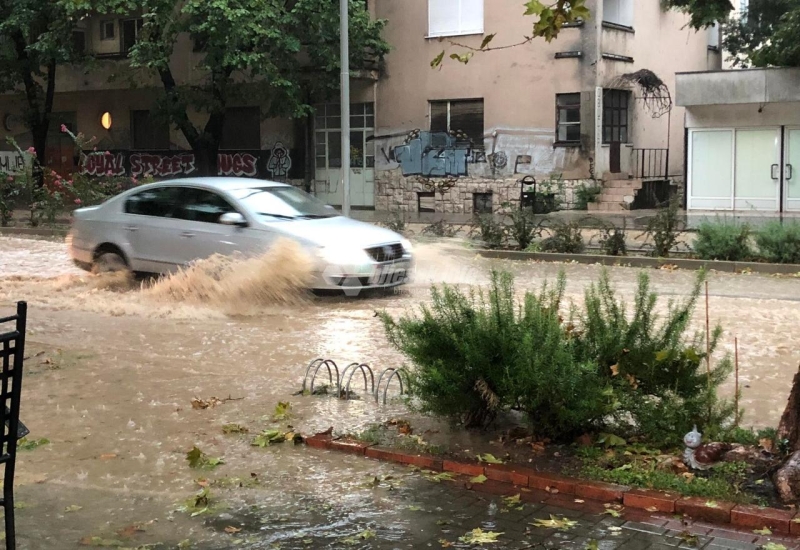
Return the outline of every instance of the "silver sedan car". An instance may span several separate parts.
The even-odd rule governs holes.
[[[241,178],[187,178],[140,186],[112,198],[101,205],[75,210],[68,240],[70,254],[74,262],[85,269],[124,269],[147,273],[169,273],[196,260],[216,254],[230,255],[236,252],[251,256],[266,252],[279,238],[289,238],[300,244],[316,261],[315,278],[311,288],[348,290],[393,287],[407,282],[412,264],[411,243],[393,231],[345,217],[307,193],[289,185],[269,181]]]

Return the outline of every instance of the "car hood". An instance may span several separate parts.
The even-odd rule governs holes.
[[[308,242],[310,244],[326,247],[336,245],[350,245],[364,248],[394,242],[399,242],[404,238],[394,231],[371,224],[359,221],[343,216],[306,220],[280,221],[261,224],[279,233]]]

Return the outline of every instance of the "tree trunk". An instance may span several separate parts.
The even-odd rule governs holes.
[[[772,480],[774,484],[782,502],[786,504],[797,502],[800,497],[800,452],[794,452],[777,472]]]
[[[786,407],[784,411],[779,424],[777,438],[779,442],[784,439],[788,440],[788,447],[791,452],[800,451],[800,368],[794,376],[791,390]]]
[[[206,143],[199,143],[192,148],[195,155],[196,162],[196,166],[198,170],[198,175],[203,176],[218,176],[218,144],[215,148],[212,144]]]

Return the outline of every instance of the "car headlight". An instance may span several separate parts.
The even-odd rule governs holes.
[[[342,265],[359,265],[372,262],[369,256],[364,250],[351,246],[333,246],[329,247],[325,247],[320,250],[320,257],[325,261],[331,264]]]
[[[406,253],[411,253],[413,249],[411,242],[407,239],[401,239],[401,244],[403,248]]]

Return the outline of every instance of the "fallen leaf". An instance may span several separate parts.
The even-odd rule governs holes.
[[[429,474],[425,477],[431,481],[437,482],[446,481],[454,481],[454,477],[452,473],[448,472],[444,472],[436,474]]]
[[[556,488],[548,486],[546,486],[545,491],[552,494],[558,494],[559,492],[560,491]]]
[[[651,512],[657,512],[659,511],[657,507],[653,506],[652,506],[645,508],[646,511]]]
[[[589,541],[588,540],[585,550],[597,550],[599,549],[598,542],[597,540],[593,539]]]
[[[453,543],[445,539],[439,539],[438,543],[439,542],[442,548],[449,548],[453,546]]]
[[[198,447],[194,446],[191,450],[186,453],[186,458],[191,468],[199,468],[212,469],[219,465],[224,464],[224,460],[220,458],[216,458],[210,457],[203,452]]]
[[[102,454],[98,457],[102,460],[108,460],[113,459],[117,457],[117,454],[113,453],[104,453],[106,454]]]
[[[532,525],[536,527],[551,528],[562,530],[567,530],[576,526],[579,522],[571,520],[564,517],[559,518],[551,514],[549,519],[536,519]]]
[[[603,513],[611,516],[616,518],[621,517],[621,512],[617,510],[611,508],[607,508]]]
[[[613,535],[617,535],[621,533],[622,532],[622,528],[618,526],[610,526],[606,529]]]
[[[613,376],[617,376],[619,373],[619,365],[617,364],[615,364],[610,367],[610,368],[612,375]]]
[[[707,501],[705,504],[706,507],[713,508],[718,508],[718,504],[714,501]]]
[[[459,538],[459,541],[466,544],[476,544],[478,545],[496,543],[498,542],[498,537],[504,533],[500,532],[484,531],[480,528],[476,528]]]
[[[760,535],[772,535],[772,531],[767,527],[762,528],[764,529],[759,529],[753,530],[753,533]]]
[[[226,526],[224,530],[226,533],[233,534],[240,532],[243,529],[233,526]]]
[[[774,441],[770,438],[763,438],[759,440],[759,446],[765,450],[765,451],[770,452],[770,453],[774,451]]]
[[[21,438],[17,443],[18,450],[27,451],[33,450],[41,446],[49,444],[50,442],[47,438],[36,439],[30,440],[26,438]]]
[[[288,402],[279,402],[276,406],[272,416],[272,421],[280,421],[288,419],[291,415],[291,404]]]
[[[251,445],[263,448],[276,443],[281,443],[287,440],[285,433],[279,430],[273,429],[260,432],[251,442]],[[294,434],[290,432],[293,438]]]
[[[476,484],[481,484],[487,481],[488,478],[485,475],[481,474],[479,475],[474,477],[470,479],[470,482]]]
[[[584,500],[580,499],[574,499],[574,502],[577,503],[581,503],[581,504],[585,502]]]
[[[496,457],[489,453],[486,453],[482,455],[477,455],[479,462],[483,462],[491,464],[503,464],[504,462]]]
[[[683,542],[689,546],[696,547],[698,543],[698,537],[692,534],[687,531],[684,531],[678,535],[683,541]]]
[[[239,424],[234,423],[230,423],[222,426],[223,433],[228,434],[237,434],[248,433],[248,428]]]
[[[342,539],[342,542],[347,545],[356,545],[365,540],[371,539],[376,537],[376,532],[369,530],[362,531],[362,532],[352,536]]]
[[[77,505],[71,505],[66,507],[64,511],[65,513],[69,513],[76,512],[82,509],[84,507]]]
[[[407,508],[410,511],[420,511],[421,509],[421,507],[416,505],[412,505]]]
[[[521,494],[517,494],[512,496],[506,497],[503,500],[504,504],[509,508],[520,509],[522,508],[521,501]]]
[[[781,544],[770,542],[767,543],[760,547],[760,550],[787,550],[785,546]]]

